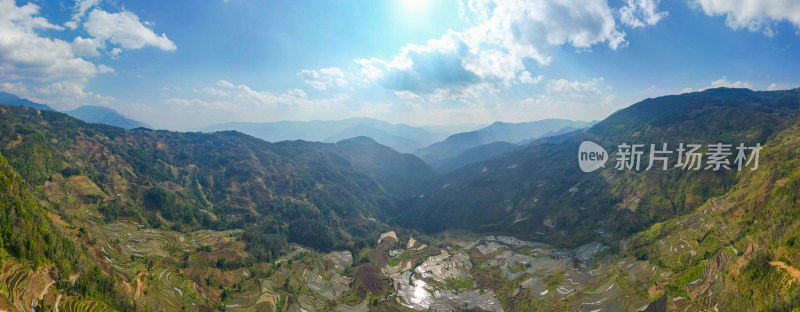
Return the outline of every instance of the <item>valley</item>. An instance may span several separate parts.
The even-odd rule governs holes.
[[[612,0],[516,0],[262,1],[0,0],[0,312],[405,312],[630,311],[643,312],[800,311],[800,70],[800,0]]]
[[[751,306],[781,308],[800,302],[793,290],[798,278],[796,180],[800,106],[799,90],[758,93],[739,89],[718,89],[639,102],[590,128],[554,142],[533,143],[440,175],[412,154],[403,154],[363,136],[330,143],[299,141],[267,142],[235,132],[185,133],[143,129],[129,130],[82,122],[63,114],[16,106],[2,106],[2,143],[5,207],[24,220],[15,231],[7,227],[2,257],[0,310],[114,311],[411,311],[415,310],[502,311],[739,310]],[[611,166],[586,174],[563,158],[577,158],[577,145],[587,138],[606,146],[620,138],[626,140],[646,126],[647,138],[668,141],[709,136],[723,130],[722,139],[764,142],[759,170],[684,172],[680,170],[625,172]],[[711,115],[732,105],[746,110],[720,123],[713,123]],[[744,130],[735,130],[737,122],[751,124]],[[689,114],[697,123],[674,117]]]

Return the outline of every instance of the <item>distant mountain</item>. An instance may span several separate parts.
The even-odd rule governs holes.
[[[26,99],[19,98],[18,96],[5,92],[0,92],[0,104],[4,104],[20,106],[24,106],[40,110],[45,110],[54,111],[56,110],[47,105],[36,103]]]
[[[406,197],[414,197],[424,192],[425,188],[435,175],[430,166],[422,160],[411,154],[400,154],[388,147],[383,145],[368,137],[361,136],[340,141],[336,143],[337,148],[349,156],[351,162],[365,169],[365,174],[374,180],[390,193]]]
[[[517,144],[523,146],[533,144],[545,144],[549,143],[553,144],[560,143],[569,138],[575,135],[585,132],[599,121],[591,121],[586,127],[582,128],[567,127],[560,130],[552,133],[548,133],[538,138],[534,138],[523,141]]]
[[[119,127],[126,129],[130,129],[142,127],[149,128],[149,126],[141,122],[127,118],[111,108],[99,106],[85,105],[72,110],[63,112],[71,116],[90,123],[99,123]]]
[[[286,121],[258,123],[254,122],[235,122],[213,125],[198,130],[204,132],[211,132],[229,130],[235,130],[267,141],[274,142],[290,140],[299,140],[325,142],[335,142],[345,139],[360,136],[367,136],[382,144],[401,152],[410,152],[420,147],[429,145],[445,138],[446,134],[431,132],[419,127],[414,127],[401,124],[391,124],[387,122],[370,118],[350,118],[350,119],[326,121]]]
[[[470,164],[483,161],[511,152],[524,148],[522,147],[524,146],[501,141],[491,143],[471,148],[465,151],[458,156],[437,162],[431,165],[437,173],[446,173]]]
[[[471,148],[486,144],[500,141],[511,143],[516,143],[531,139],[538,138],[548,134],[557,133],[563,129],[572,129],[583,128],[590,124],[590,122],[582,121],[575,121],[560,119],[547,119],[538,121],[519,123],[512,123],[496,122],[487,127],[474,131],[455,134],[442,141],[418,150],[413,153],[430,164],[438,163],[445,160],[455,157],[467,150]]]
[[[424,146],[421,143],[415,140],[405,137],[394,135],[382,130],[372,127],[364,125],[358,125],[346,129],[323,140],[323,142],[337,142],[348,139],[358,137],[368,137],[383,145],[388,146],[402,153],[410,153]]]
[[[144,127],[148,128],[149,126],[141,122],[127,118],[116,111],[110,108],[98,106],[85,105],[72,110],[63,112],[69,115],[87,122],[94,123],[99,123],[129,129]],[[40,110],[57,111],[50,106],[33,102],[27,99],[20,98],[16,95],[5,92],[0,92],[0,104],[4,104],[20,106],[24,106]]]
[[[512,123],[496,122],[485,128],[478,130],[495,138],[499,141],[514,143],[520,142],[532,138],[554,135],[560,133],[566,129],[568,131],[589,126],[594,123],[583,121],[577,121],[561,119],[546,119],[537,121],[517,123]]]
[[[446,125],[429,125],[421,126],[421,128],[425,129],[431,132],[438,133],[445,133],[449,135],[458,133],[474,131],[489,126],[489,124],[476,124],[466,123],[468,124]]]
[[[642,156],[642,171],[614,169],[614,160],[594,173],[583,173],[576,162],[579,144],[586,139],[596,143],[612,154],[620,144],[669,143],[672,149],[682,142],[739,144],[768,146],[781,142],[773,139],[775,135],[796,123],[800,113],[800,90],[754,92],[750,90],[720,88],[699,92],[648,99],[618,111],[586,131],[569,137],[561,142],[543,142],[450,172],[439,179],[427,194],[396,220],[400,224],[434,231],[457,228],[509,234],[514,236],[556,242],[561,245],[575,246],[610,235],[618,238],[639,231],[656,222],[691,212],[708,200],[724,194],[743,177],[735,170],[645,170],[650,155]],[[790,152],[787,157],[797,158],[796,153]],[[669,165],[674,166],[676,161],[673,157]]]

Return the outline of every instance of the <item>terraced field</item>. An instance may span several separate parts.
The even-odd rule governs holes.
[[[547,310],[600,311],[641,310],[664,292],[670,309],[714,308],[715,300],[699,300],[725,290],[730,278],[725,268],[739,263],[744,256],[754,252],[749,242],[734,239],[738,233],[728,232],[724,217],[725,202],[707,205],[708,211],[695,218],[683,218],[659,225],[622,243],[622,255],[613,253],[607,245],[596,242],[572,249],[556,249],[542,243],[523,241],[512,237],[445,234],[441,237],[406,237],[408,243],[399,242],[397,234],[386,233],[375,247],[362,250],[355,256],[346,250],[323,254],[294,245],[272,263],[251,263],[228,267],[220,259],[237,262],[248,257],[239,238],[241,231],[200,231],[187,233],[158,229],[145,229],[135,224],[120,222],[103,225],[89,221],[81,232],[96,260],[107,272],[123,277],[124,284],[140,306],[149,306],[151,311],[209,311],[216,308],[228,311],[273,311],[436,310],[477,309],[488,311]],[[40,302],[58,306],[59,311],[111,311],[104,303],[68,296],[53,288],[54,282],[44,267],[35,272],[18,263],[4,263],[0,280],[4,297],[0,309],[29,311]],[[659,261],[642,259],[643,253]],[[667,228],[675,235],[661,235]]]
[[[104,267],[125,277],[135,297],[145,304],[153,306],[156,311],[161,310],[166,311],[201,306],[209,306],[219,299],[219,294],[209,290],[199,277],[197,281],[181,269],[189,256],[197,253],[198,247],[206,246],[223,251],[230,251],[234,254],[243,254],[242,250],[234,251],[229,248],[237,248],[234,237],[242,231],[201,231],[184,234],[174,231],[155,229],[143,229],[138,225],[121,222],[104,225],[91,225],[86,228],[96,240],[95,252]]]
[[[103,304],[93,301],[83,301],[76,299],[68,299],[66,300],[61,300],[59,304],[58,308],[60,312],[101,312],[114,311],[113,309],[109,308]]]
[[[28,274],[28,270],[21,267],[17,267],[14,269],[10,270],[4,279],[5,286],[9,293],[9,300],[14,303],[15,295],[16,293],[18,296],[18,292],[25,289],[21,287],[27,280]]]
[[[0,309],[14,311],[23,310],[30,311],[41,302],[48,304],[52,304],[55,300],[56,296],[51,287],[55,282],[49,272],[52,269],[48,267],[41,267],[36,270],[32,270],[27,265],[13,261],[5,260],[2,264],[2,272],[0,272],[0,291],[3,295],[0,301]]]

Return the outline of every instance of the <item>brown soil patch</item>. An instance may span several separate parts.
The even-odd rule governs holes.
[[[797,269],[781,261],[770,261],[769,264],[773,266],[779,267],[787,271],[796,281],[800,282],[800,270]]]
[[[164,187],[170,191],[174,192],[178,192],[183,191],[183,188],[179,185],[173,182],[169,181],[164,181],[166,182],[163,182]]]
[[[652,298],[664,293],[665,289],[663,284],[655,284],[657,285],[652,285],[648,290],[648,296]]]
[[[375,266],[370,263],[365,263],[355,268],[353,274],[355,286],[355,293],[360,298],[366,298],[368,293],[376,295],[380,294],[383,288],[382,281],[382,274]]]
[[[748,261],[749,261],[754,250],[758,249],[758,245],[752,240],[751,236],[748,235],[746,238],[748,243],[747,247],[745,251],[742,256],[737,259],[732,269],[733,276],[738,277],[742,268],[747,265]]]
[[[48,213],[48,217],[55,223],[62,226],[63,227],[67,227],[70,225],[62,219],[59,215],[51,213]]]

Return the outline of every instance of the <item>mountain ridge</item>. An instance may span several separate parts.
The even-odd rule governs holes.
[[[126,129],[141,128],[151,128],[147,124],[128,118],[113,109],[102,106],[84,105],[75,109],[67,111],[64,111],[64,113],[87,122],[94,123],[100,123],[108,125],[120,127]]]
[[[234,122],[212,125],[197,130],[205,132],[211,132],[223,130],[236,130],[270,142],[299,139],[309,141],[328,142],[332,143],[346,138],[370,134],[380,134],[379,137],[374,137],[378,142],[402,152],[409,152],[413,148],[419,146],[425,146],[441,139],[444,135],[428,131],[422,128],[399,124],[391,124],[381,120],[369,118],[351,118],[340,120],[285,121],[267,122]]]
[[[496,122],[486,127],[473,131],[454,134],[441,141],[413,152],[428,163],[439,163],[455,157],[467,150],[482,145],[501,141],[511,143],[519,143],[526,140],[535,139],[551,133],[556,133],[565,128],[581,128],[591,125],[591,122],[567,120],[565,119],[544,119],[542,120],[519,123],[514,123]]]
[[[707,141],[753,145],[757,142],[766,142],[770,136],[787,127],[787,122],[800,114],[800,89],[784,91],[758,92],[740,89],[711,89],[701,92],[647,99],[615,113],[586,131],[556,144],[529,145],[524,149],[482,162],[466,166],[440,177],[435,184],[443,187],[433,189],[404,216],[397,217],[396,221],[404,225],[437,231],[447,228],[467,228],[490,232],[498,232],[530,239],[559,241],[569,247],[593,239],[602,239],[594,230],[601,229],[618,237],[627,235],[663,218],[681,214],[711,197],[721,195],[737,180],[733,172],[713,173],[709,171],[688,172],[674,171],[619,172],[610,166],[592,173],[582,173],[574,162],[565,160],[576,159],[578,145],[585,140],[594,141],[613,154],[620,143],[669,143]],[[466,201],[462,198],[475,198],[479,200]]]

